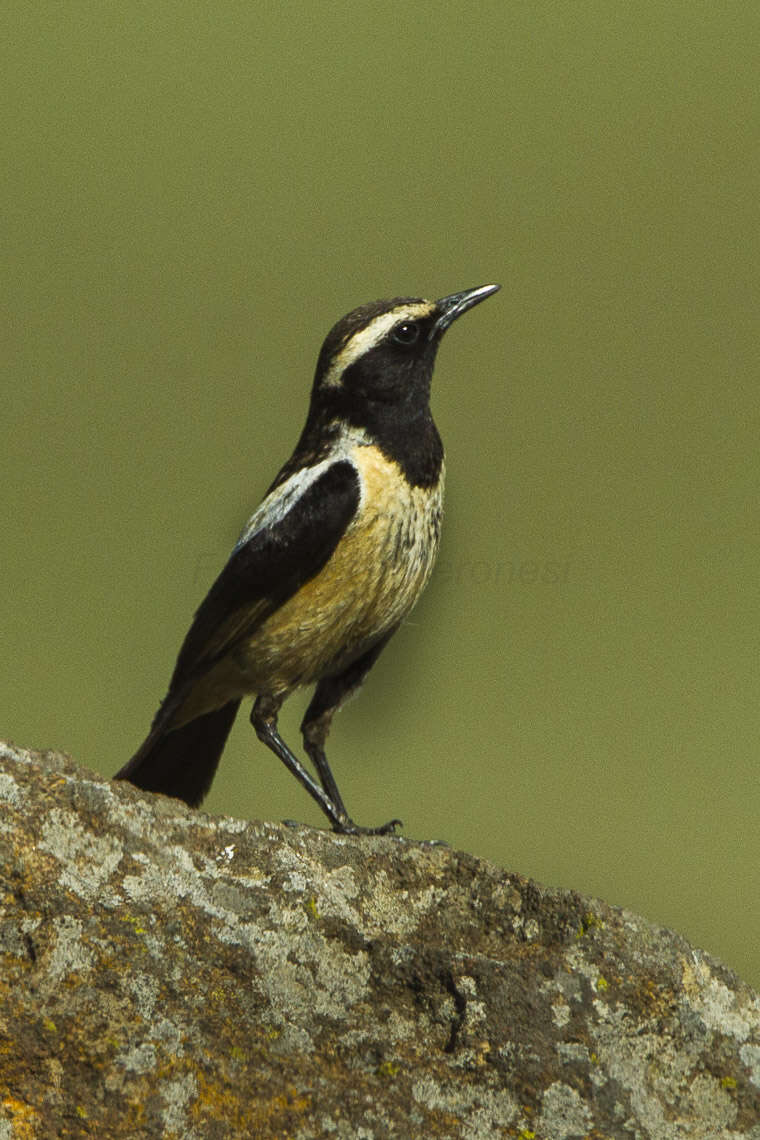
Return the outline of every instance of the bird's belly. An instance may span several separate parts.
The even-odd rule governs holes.
[[[357,449],[365,451],[356,458],[365,488],[361,507],[325,567],[262,623],[252,638],[238,647],[235,661],[247,679],[248,692],[282,693],[344,668],[405,617],[412,608],[430,576],[438,549],[442,502],[442,481],[435,489],[411,487],[401,477],[398,467],[379,456],[375,449]]]

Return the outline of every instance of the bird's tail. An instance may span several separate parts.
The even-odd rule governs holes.
[[[232,700],[222,707],[200,716],[176,729],[164,728],[165,719],[160,716],[144,743],[128,763],[116,773],[115,779],[125,780],[144,790],[161,793],[181,799],[193,807],[198,806],[208,792],[241,700]]]

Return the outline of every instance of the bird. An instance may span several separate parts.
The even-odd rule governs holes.
[[[360,687],[373,664],[413,607],[430,576],[438,551],[443,502],[444,449],[429,406],[435,357],[443,334],[457,318],[501,288],[491,283],[431,301],[401,296],[362,305],[341,318],[327,335],[318,357],[306,421],[294,451],[246,524],[230,556],[195,615],[180,650],[167,693],[140,748],[115,776],[145,790],[169,795],[197,808],[210,788],[242,699],[253,697],[250,720],[260,741],[269,747],[319,805],[335,832],[347,834],[392,834],[402,822],[396,818],[378,827],[359,827],[348,814],[324,750],[334,715]],[[315,685],[301,728],[303,746],[317,779],[278,732],[278,712],[293,691]]]

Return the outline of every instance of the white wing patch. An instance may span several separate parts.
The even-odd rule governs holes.
[[[234,548],[233,553],[259,532],[280,522],[296,504],[313,483],[331,466],[338,462],[348,460],[356,467],[351,455],[352,449],[357,446],[366,446],[369,442],[364,432],[357,429],[342,432],[326,458],[310,467],[303,468],[295,472],[283,483],[274,489],[261,503],[247,522]],[[360,493],[363,497],[364,489],[358,469]]]

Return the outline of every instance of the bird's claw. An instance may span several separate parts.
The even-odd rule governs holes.
[[[382,825],[374,828],[360,826],[356,824],[350,818],[346,817],[345,819],[340,819],[333,822],[333,831],[340,834],[353,835],[382,835],[395,834],[396,827],[403,827],[403,822],[399,819],[393,819]]]

